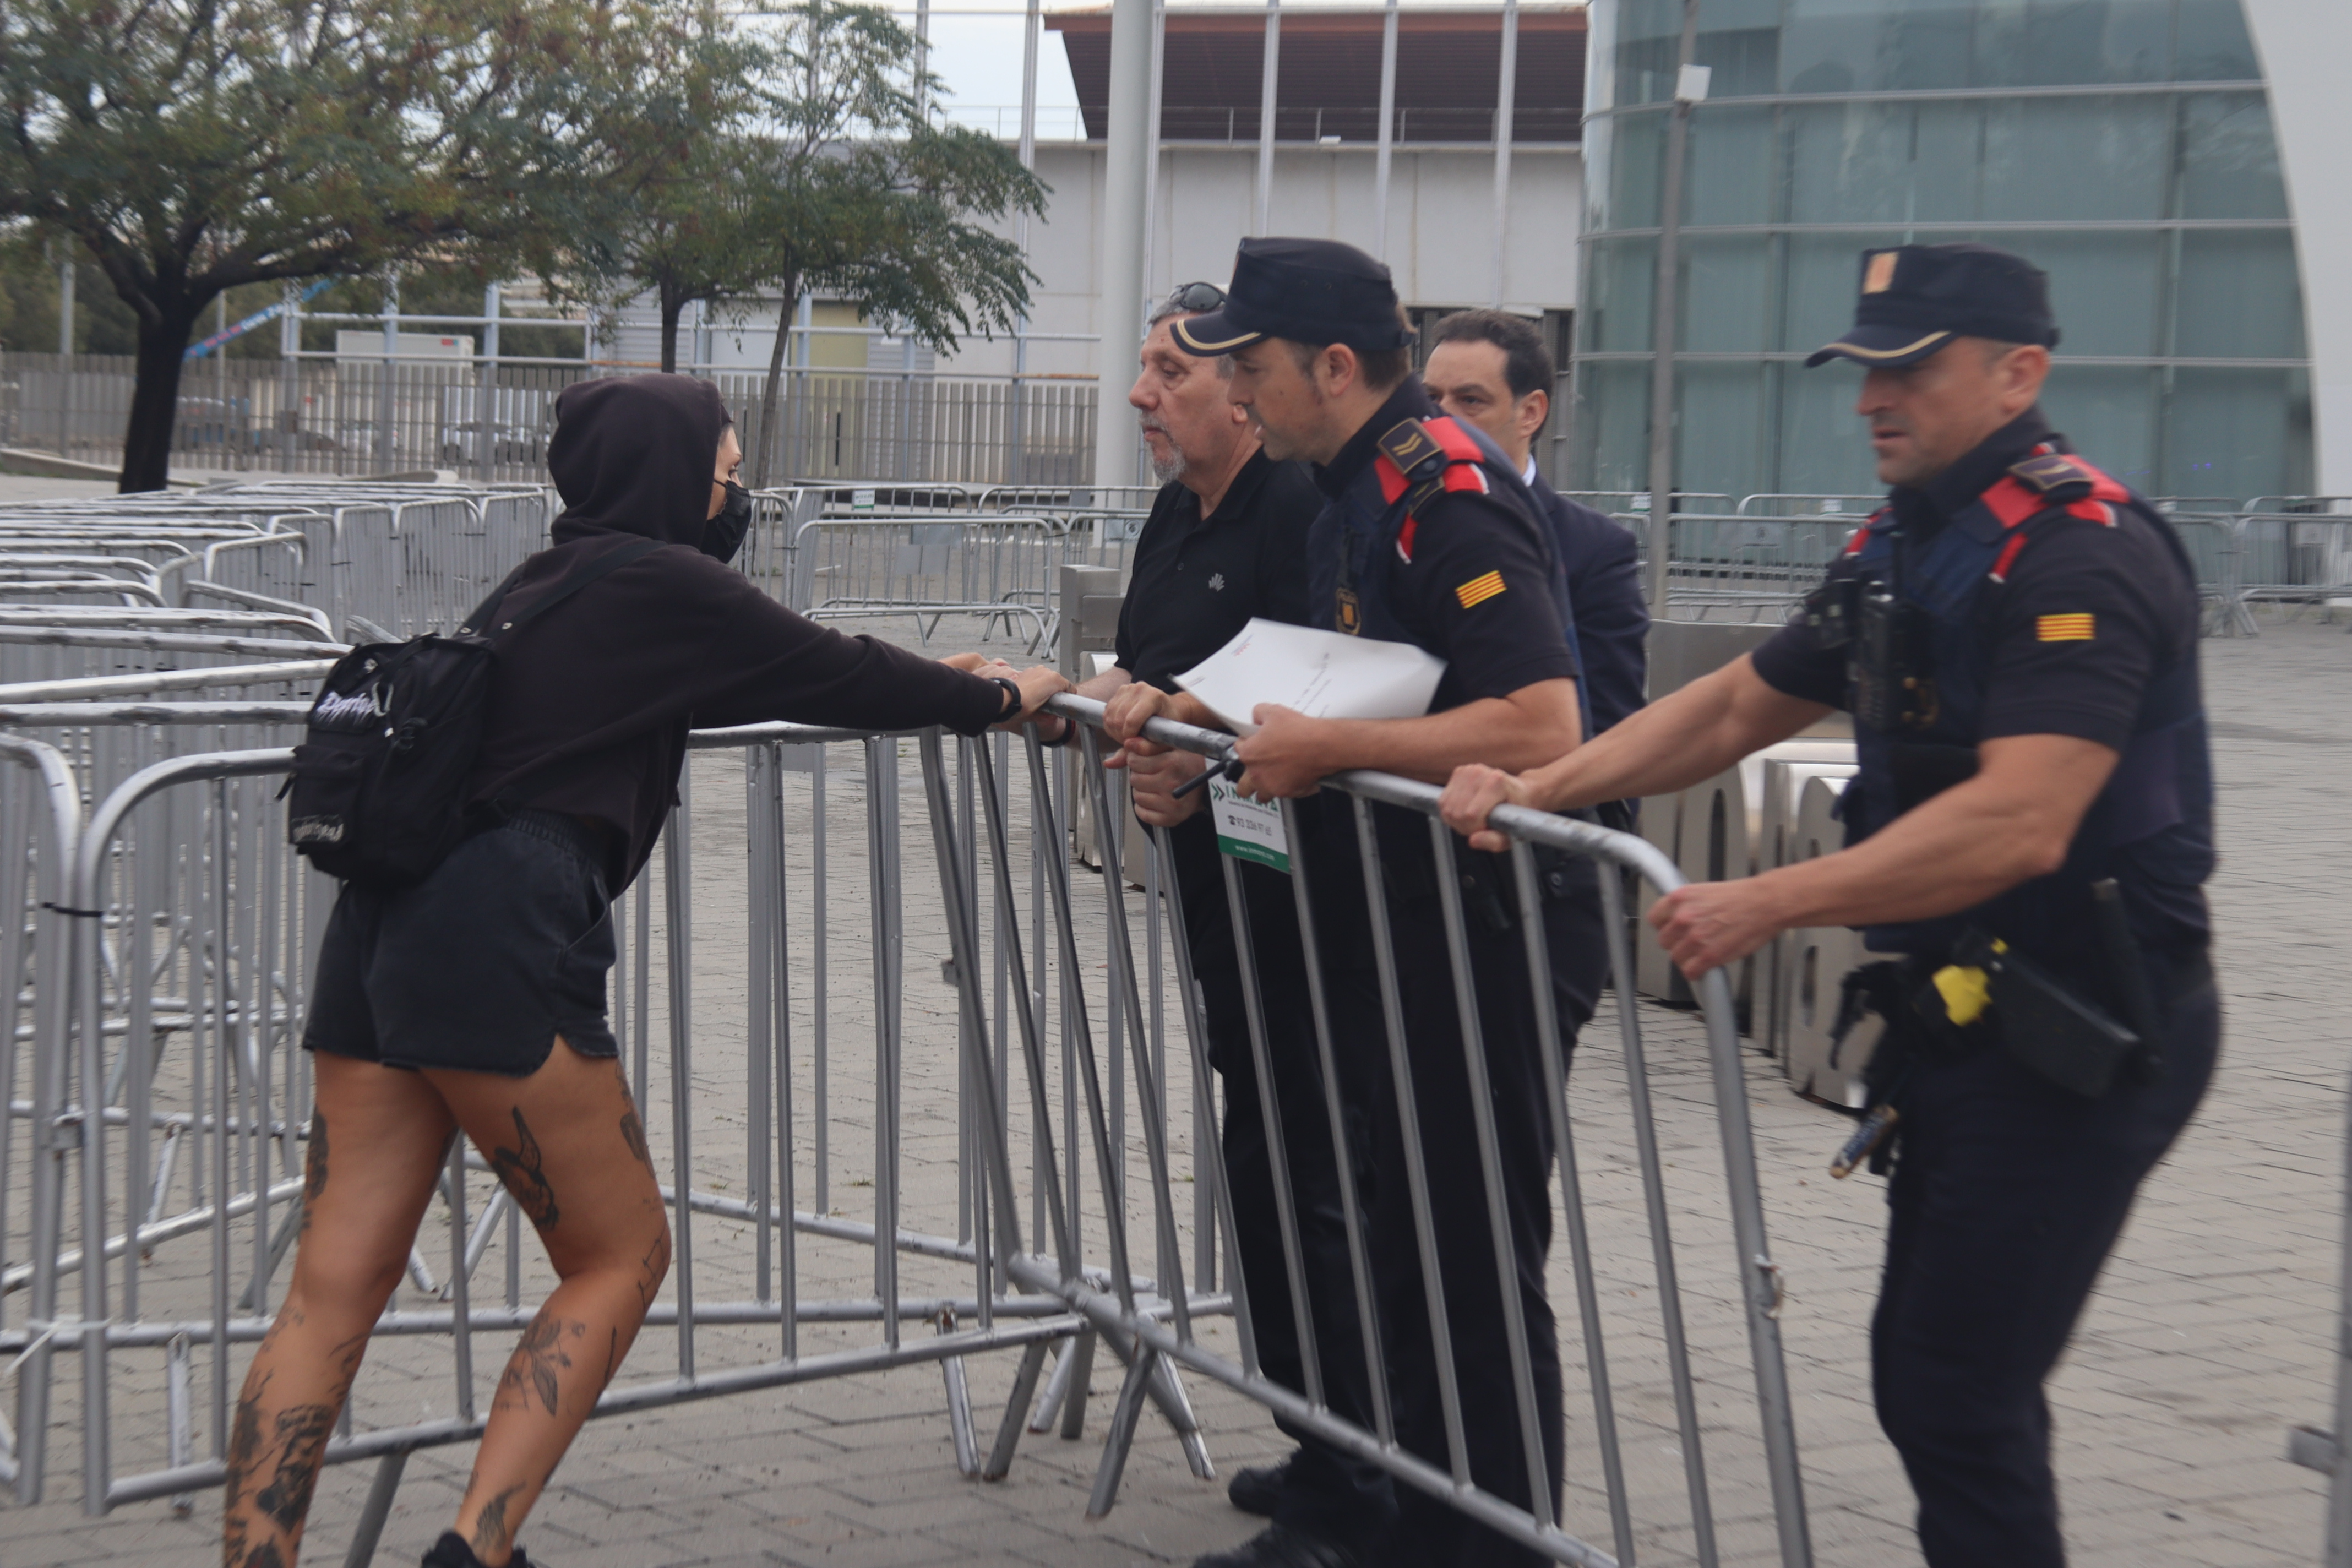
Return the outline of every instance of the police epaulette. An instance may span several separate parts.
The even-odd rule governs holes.
[[[1399,422],[1378,438],[1376,446],[1403,475],[1412,475],[1418,467],[1434,463],[1441,471],[1446,460],[1444,450],[1417,418],[1408,418]]]
[[[2065,453],[2045,453],[2030,458],[2009,468],[2008,474],[2052,505],[2061,505],[2089,497],[2097,486],[2097,476]]]

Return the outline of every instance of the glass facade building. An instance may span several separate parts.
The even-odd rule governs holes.
[[[2100,465],[2152,494],[2238,499],[2308,491],[2312,474],[2310,374],[2295,251],[2269,105],[2239,0],[1701,0],[1696,61],[1712,68],[1709,96],[1690,117],[1678,249],[1675,448],[1678,488],[1701,492],[1866,493],[1877,488],[1853,402],[1859,370],[1843,364],[1806,372],[1801,360],[1849,322],[1864,247],[1976,239],[2022,253],[2049,272],[2063,339],[2043,404],[2053,423]],[[1665,153],[1683,10],[1681,0],[1592,0],[1581,296],[1577,328],[1573,481],[1581,489],[1645,491],[1656,268]]]

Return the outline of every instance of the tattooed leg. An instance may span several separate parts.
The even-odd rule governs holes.
[[[370,1331],[399,1280],[452,1125],[446,1108],[415,1075],[321,1053],[316,1058],[318,1104],[313,1113],[303,1188],[304,1212],[287,1298],[248,1370],[231,1427],[224,1499],[223,1560],[228,1568],[289,1568],[295,1562],[312,1494],[331,1432],[366,1351]],[[332,1182],[328,1126],[332,1121],[334,1152],[370,1174],[363,1182]]]
[[[539,1142],[527,1122],[522,1110],[519,1105],[511,1110],[518,1148],[495,1147],[488,1154],[488,1163],[529,1219],[542,1232],[555,1226],[562,1216],[545,1167],[545,1157]]]
[[[669,1265],[671,1240],[643,1123],[614,1062],[582,1056],[559,1040],[543,1068],[525,1080],[434,1070],[427,1073],[524,1213],[530,1215],[560,1280],[519,1342],[492,1401],[475,1468],[451,1528],[472,1543],[477,1556],[491,1568],[505,1564],[535,1502],[572,1439],[625,1360]]]
[[[586,1323],[552,1317],[544,1309],[529,1326],[502,1375],[492,1408],[530,1409],[535,1399],[549,1416],[559,1415],[563,1389],[562,1373],[574,1369],[565,1343],[585,1338]],[[589,1397],[603,1390],[601,1382]]]

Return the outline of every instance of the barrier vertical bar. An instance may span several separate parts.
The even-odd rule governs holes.
[[[1319,1353],[1305,1274],[1297,1210],[1280,1108],[1280,1090],[1275,1080],[1251,924],[1236,861],[1220,855],[1239,974],[1270,1170],[1275,1188],[1276,1218],[1296,1334],[1299,1342],[1304,1394],[1317,1407],[1325,1405]]]
[[[1806,1568],[1812,1561],[1778,1316],[1780,1305],[1778,1267],[1769,1258],[1731,994],[1727,976],[1718,968],[1704,977],[1700,985],[1707,994],[1705,1018],[1743,1296],[1783,1568]]]
[[[1089,728],[1082,732],[1088,771],[1093,783],[1103,862],[1112,1020],[1126,1016],[1151,1184],[1161,1272],[1158,1279],[1160,1294],[1169,1300],[1179,1335],[1191,1339],[1190,1306],[1183,1282],[1164,1124],[1154,1110],[1160,1098],[1143,1029],[1141,1001],[1135,985],[1130,931],[1126,919],[1124,874],[1119,858],[1123,822],[1112,813],[1108,774],[1101,766],[1099,731]],[[1111,1044],[1116,1060],[1117,1037]]]
[[[1219,1128],[1207,1090],[1215,1072],[1208,1058],[1209,1040],[1191,952],[1179,879],[1175,877],[1168,827],[1152,828],[1153,851],[1167,893],[1178,983],[1183,996],[1194,1086],[1195,1164],[1205,1173],[1206,1205],[1232,1252],[1227,1276],[1245,1372],[1255,1376],[1260,1372],[1245,1282],[1238,1260],[1228,1171],[1224,1162]],[[1207,1290],[1213,1263],[1213,1242],[1204,1241],[1196,1262],[1196,1284]]]
[[[1628,994],[1619,995],[1620,1033],[1655,1271],[1659,1281],[1660,1307],[1697,1555],[1709,1568],[1717,1560],[1711,1510],[1694,1394],[1648,1082],[1646,1061],[1636,1009]],[[1622,893],[1614,878],[1601,879],[1604,927],[1611,946],[1612,973],[1628,973]]]
[[[1392,931],[1388,915],[1380,848],[1370,802],[1352,797],[1387,1043],[1424,1296],[1438,1379],[1442,1416],[1446,1434],[1450,1471],[1458,1488],[1470,1483],[1458,1375],[1451,1355],[1452,1335],[1434,1243],[1434,1224],[1407,1044]]]
[[[673,1280],[677,1308],[677,1357],[679,1376],[691,1379],[695,1370],[691,1183],[692,1110],[690,1012],[691,969],[689,833],[691,768],[679,773],[677,805],[671,810],[664,834],[664,895],[668,923],[667,963],[674,1206]]]
[[[894,1005],[897,981],[891,915],[893,869],[886,847],[886,816],[891,805],[887,781],[896,781],[895,742],[877,738],[865,741],[872,967],[875,990],[875,1060],[873,1274],[877,1299],[882,1305],[885,1342],[894,1349],[898,1346],[896,1240],[897,1200],[892,1141],[895,1105],[897,1031]]]
[[[1510,852],[1529,981],[1542,1051],[1548,1110],[1551,1122],[1588,1373],[1595,1412],[1596,1442],[1601,1453],[1616,1556],[1623,1565],[1635,1562],[1635,1546],[1591,1254],[1566,1094],[1568,1055],[1554,1003],[1537,868],[1528,842],[1515,839]],[[1612,995],[1616,1007],[1630,1007],[1634,992],[1632,972],[1617,967],[1618,950],[1625,945],[1622,921],[1608,925]],[[1613,879],[1620,876],[1616,867],[1603,860],[1594,867],[1597,878]]]
[[[1308,835],[1296,802],[1286,798],[1280,805],[1302,951],[1308,957],[1306,967],[1320,1083],[1340,1192],[1350,1268],[1376,1432],[1384,1442],[1395,1441],[1386,1365],[1379,1346],[1378,1319],[1363,1236],[1363,1219],[1333,1045],[1332,1024],[1323,973],[1305,847]],[[1380,889],[1366,887],[1367,900],[1382,896]]]
[[[47,910],[34,912],[34,972],[53,977],[52,984],[36,988],[34,999],[32,1192],[28,1232],[32,1274],[26,1324],[36,1337],[18,1375],[16,1493],[21,1503],[41,1500],[55,1347],[44,1331],[56,1319],[58,1292],[58,1258],[64,1233],[63,1183],[66,1152],[58,1120],[64,1113],[68,1091],[70,1017],[66,987],[54,980],[69,973],[73,917],[68,913],[79,863],[80,815],[79,786],[62,753],[38,742],[0,736],[0,746],[39,774],[50,821],[50,852],[36,868],[34,883]]]
[[[772,892],[781,858],[781,845],[768,837],[766,803],[774,748],[757,744],[745,749],[744,793],[747,874],[747,1037],[745,1057],[747,1113],[745,1120],[747,1197],[753,1212],[753,1285],[755,1300],[767,1301],[772,1293],[773,1235],[769,1218],[772,1205],[769,1163],[773,1016],[772,922],[776,917]]]
[[[1536,1407],[1530,1345],[1504,1184],[1474,970],[1464,919],[1459,881],[1451,872],[1453,833],[1441,818],[1427,819],[1455,997],[1488,1220],[1524,1455],[1528,1464],[1530,1492],[1529,1510],[1543,1526],[1554,1523],[1549,1468]]]
[[[784,849],[786,838],[782,749],[771,749],[768,788],[761,801],[775,877],[770,961],[775,979],[772,994],[773,1079],[776,1094],[775,1129],[777,1245],[779,1270],[780,1355],[787,1362],[797,1359],[797,1255],[795,1148],[792,1079],[788,889]],[[812,829],[821,835],[821,823]]]
[[[829,832],[826,801],[826,748],[821,744],[814,747],[811,773],[813,924],[812,1001],[813,1007],[812,1121],[814,1168],[814,1206],[817,1213],[830,1213],[829,1186],[828,1002],[827,911],[828,900],[827,849]]]

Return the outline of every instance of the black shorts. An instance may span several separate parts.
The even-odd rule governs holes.
[[[585,1057],[614,1058],[618,1050],[606,1017],[606,974],[616,959],[609,902],[593,830],[564,815],[531,810],[467,837],[422,884],[398,889],[347,884],[332,911],[323,940],[303,1046],[308,1049],[405,1068],[434,1068],[528,1077],[544,1065],[557,1034]]]

